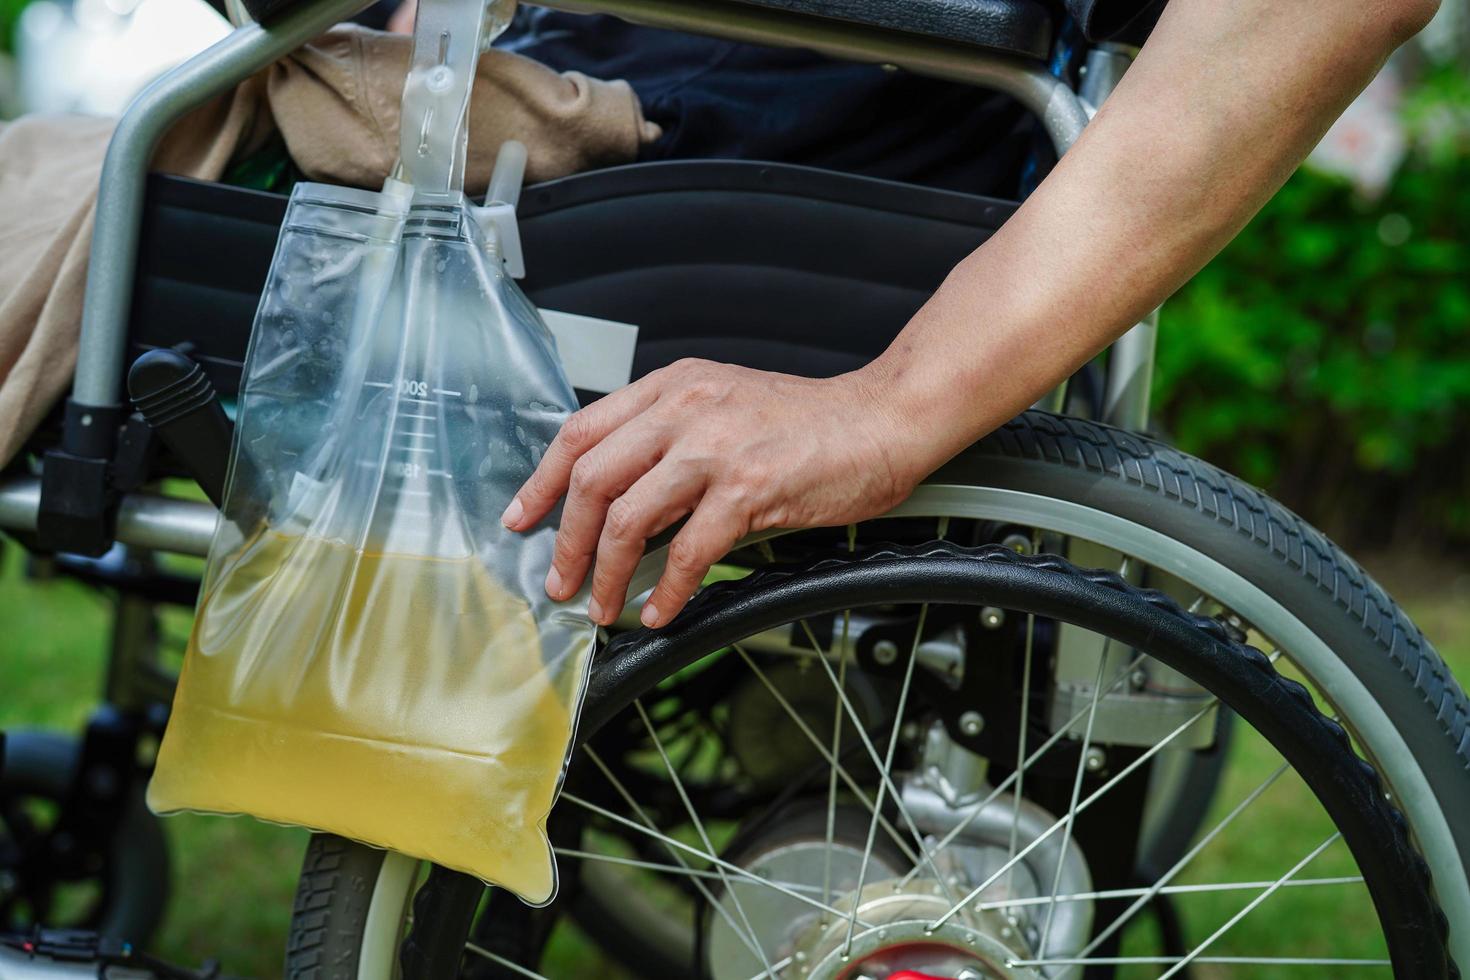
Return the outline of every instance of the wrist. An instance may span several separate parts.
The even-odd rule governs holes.
[[[908,491],[946,460],[949,454],[942,451],[942,424],[936,425],[931,404],[927,405],[917,365],[903,363],[891,351],[840,378],[850,390],[856,410],[854,417],[862,420],[868,437],[880,453],[895,483]]]

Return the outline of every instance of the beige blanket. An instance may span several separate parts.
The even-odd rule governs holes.
[[[10,460],[51,406],[68,388],[75,361],[92,221],[101,163],[113,121],[79,116],[38,116],[0,125],[0,467]],[[367,187],[380,186],[397,157],[399,101],[410,58],[410,37],[344,26],[188,115],[162,142],[153,161],[154,170],[216,180],[233,160],[260,147],[275,131],[281,134],[294,161],[311,179]],[[558,73],[526,58],[493,50],[482,56],[471,104],[465,190],[483,192],[500,143],[513,137],[529,146],[527,181],[539,181],[634,159],[640,144],[658,137],[658,127],[644,120],[636,95],[625,82],[593,80],[577,72]]]

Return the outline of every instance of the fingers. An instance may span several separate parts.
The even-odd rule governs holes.
[[[665,436],[657,424],[641,420],[616,430],[579,458],[573,466],[546,587],[549,596],[559,601],[568,598],[580,589],[598,546],[610,508],[659,461]]]
[[[551,443],[535,471],[513,498],[500,520],[507,528],[517,531],[528,529],[544,518],[568,490],[576,463],[610,434],[644,411],[658,399],[662,387],[656,374],[610,394],[569,417]]]
[[[645,626],[655,628],[663,626],[674,618],[698,588],[712,565],[723,557],[747,530],[747,522],[741,515],[742,511],[725,500],[711,500],[716,494],[708,493],[670,543],[663,575],[644,606],[640,618]]]
[[[688,470],[666,463],[657,465],[610,505],[597,547],[589,615],[596,622],[606,626],[616,620],[625,603],[630,580],[643,555],[646,541],[692,511],[703,490],[703,479]]]

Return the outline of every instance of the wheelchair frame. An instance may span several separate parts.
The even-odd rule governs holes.
[[[268,24],[249,23],[151,83],[130,103],[110,141],[102,170],[74,385],[68,406],[62,453],[74,457],[110,457],[114,440],[111,423],[118,420],[130,306],[149,162],[159,140],[183,114],[301,46],[367,6],[366,0],[312,0],[290,10]],[[575,12],[612,14],[634,22],[760,44],[803,47],[842,60],[893,65],[916,73],[1004,92],[1037,116],[1060,156],[1074,143],[1097,105],[1106,97],[1131,60],[1135,49],[1122,45],[1099,44],[1088,51],[1085,83],[1077,93],[1036,62],[963,44],[732,2],[690,4],[687,0],[554,0],[544,5]],[[115,541],[152,550],[198,555],[207,553],[217,512],[209,504],[135,492],[121,498],[116,518]],[[1146,319],[1113,345],[1107,362],[1104,419],[1115,425],[1136,430],[1146,426],[1156,333],[1156,315]],[[34,532],[42,505],[42,478],[22,477],[0,482],[0,527]],[[1058,411],[1066,392],[1060,387],[1039,404]]]

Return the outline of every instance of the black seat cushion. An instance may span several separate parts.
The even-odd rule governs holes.
[[[520,202],[521,230],[529,275],[523,285],[532,299],[545,308],[633,323],[640,327],[634,366],[635,377],[688,355],[819,377],[851,370],[881,352],[959,260],[985,240],[1015,209],[1009,202],[804,168],[742,162],[680,162],[635,165],[574,176],[526,189]],[[156,175],[149,181],[126,362],[153,347],[185,344],[224,395],[237,391],[251,325],[287,201],[276,195]]]

